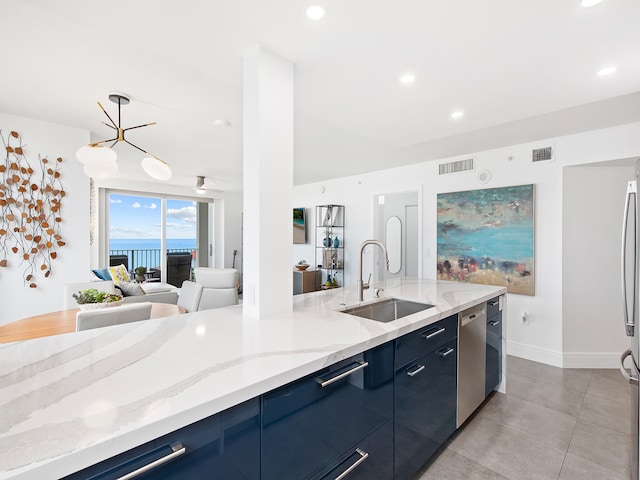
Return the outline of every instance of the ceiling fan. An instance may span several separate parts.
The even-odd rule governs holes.
[[[202,195],[208,192],[210,193],[219,192],[223,192],[220,190],[216,190],[211,187],[216,183],[210,179],[206,179],[205,176],[196,176],[196,185],[194,188],[195,192]]]

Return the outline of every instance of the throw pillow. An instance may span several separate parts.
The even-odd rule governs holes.
[[[109,268],[104,268],[100,269],[95,269],[91,271],[101,280],[105,281],[112,280],[111,274],[109,272]]]
[[[125,283],[130,281],[130,277],[128,271],[124,265],[119,265],[114,267],[109,267],[108,270],[115,285],[120,285],[121,283]]]
[[[122,293],[124,297],[131,296],[137,296],[146,294],[139,284],[132,282],[122,282],[124,283],[119,283],[117,287]]]

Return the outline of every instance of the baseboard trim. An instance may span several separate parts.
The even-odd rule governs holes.
[[[517,357],[562,368],[591,369],[591,368],[612,369],[619,368],[621,352],[559,352],[532,346],[515,342],[506,341],[507,354]]]
[[[563,367],[563,354],[559,352],[510,341],[507,341],[507,354],[525,359],[558,367]]]
[[[619,368],[620,362],[620,356],[622,352],[617,353],[599,352],[569,352],[563,354],[563,368],[599,368],[612,369]]]

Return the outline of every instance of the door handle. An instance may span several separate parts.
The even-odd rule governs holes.
[[[117,480],[130,480],[135,478],[173,459],[186,453],[186,448],[180,444],[171,445],[172,452],[165,456],[141,467],[125,475],[118,478]]]
[[[430,339],[444,332],[445,332],[446,329],[443,327],[441,328],[436,330],[429,333],[425,332],[421,334],[421,337],[425,339]]]
[[[490,320],[489,325],[493,327],[497,326],[500,322],[500,320],[494,320],[496,321],[491,321]]]
[[[362,369],[366,368],[369,364],[369,362],[356,360],[357,365],[353,368],[327,380],[316,379],[317,383],[323,388],[330,385],[335,382],[352,374]]]
[[[406,373],[408,376],[413,377],[423,371],[427,367],[424,365],[416,365],[415,368],[406,370]]]
[[[359,448],[356,448],[356,453],[361,457],[334,480],[342,480],[368,458],[369,453],[364,451]]]
[[[636,235],[637,227],[635,224],[635,215],[637,215],[636,194],[636,182],[629,182],[628,187],[625,204],[622,232],[621,268],[623,303],[623,315],[625,326],[627,336],[634,336],[634,321],[629,322],[627,289],[626,266],[627,234],[629,226],[628,219],[630,204],[633,198],[635,208],[633,240],[634,242],[634,252],[637,251],[637,240]],[[635,315],[635,309],[636,295],[635,291],[637,274],[636,267],[637,260],[635,258],[633,268],[634,269],[633,304],[632,315]]]
[[[639,385],[639,379],[628,374],[624,366],[624,361],[628,356],[632,355],[631,349],[626,349],[622,354],[620,360],[620,370],[623,376],[630,384],[635,385]]]
[[[452,348],[446,348],[448,349],[444,349],[437,352],[438,355],[444,358],[454,352],[454,349]]]

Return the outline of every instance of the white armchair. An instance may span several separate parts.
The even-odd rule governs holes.
[[[194,269],[195,277],[195,281],[203,286],[203,291],[198,310],[204,310],[239,304],[237,291],[238,277],[238,269],[218,269],[203,267],[198,267]]]

